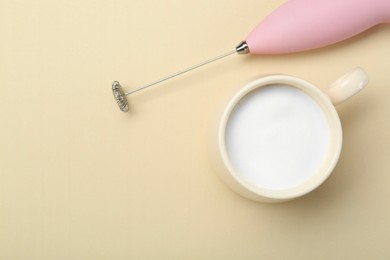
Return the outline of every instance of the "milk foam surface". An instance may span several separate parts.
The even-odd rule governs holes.
[[[255,186],[276,190],[294,187],[311,177],[319,168],[326,157],[329,148],[330,134],[328,122],[324,113],[319,105],[309,95],[294,87],[283,85],[271,85],[258,88],[245,96],[236,106],[229,119],[226,130],[226,145],[229,158],[236,172],[247,182]]]

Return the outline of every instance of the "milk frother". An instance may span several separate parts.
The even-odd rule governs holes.
[[[148,84],[125,93],[118,81],[112,83],[112,89],[114,97],[119,107],[123,112],[127,112],[129,108],[128,102],[126,96],[142,90],[167,80],[205,65],[233,54],[280,54],[304,51],[323,47],[343,40],[351,37],[377,24],[384,23],[390,23],[390,0],[343,0],[339,1],[317,0],[289,0],[274,11],[255,27],[249,35],[235,49],[231,51],[181,71],[170,75]]]

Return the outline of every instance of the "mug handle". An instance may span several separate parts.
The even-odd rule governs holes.
[[[367,85],[369,80],[367,74],[363,68],[357,67],[344,75],[335,81],[335,82],[325,89],[325,92],[329,97],[334,105],[338,105],[356,94],[360,91]]]

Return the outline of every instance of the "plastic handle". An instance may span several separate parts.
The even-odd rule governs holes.
[[[335,43],[353,36],[379,23],[390,23],[390,0],[289,0],[272,13],[262,22],[256,26],[246,39],[250,53],[257,54],[277,54],[304,51],[321,47]]]

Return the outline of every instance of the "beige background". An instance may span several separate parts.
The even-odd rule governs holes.
[[[130,96],[132,112],[125,114],[120,112],[113,100],[110,88],[112,80],[118,80],[128,89],[147,83],[160,77],[230,50],[243,39],[255,24],[284,1],[264,0],[132,1],[127,0],[99,1],[0,0],[0,259],[252,259],[390,259],[390,122],[390,25],[381,25],[342,43],[319,50],[292,55],[231,57],[150,90]],[[366,90],[338,108],[344,129],[344,146],[339,163],[330,179],[316,191],[300,199],[285,204],[260,204],[237,196],[222,183],[211,168],[207,153],[207,128],[216,104],[224,94],[251,79],[270,73],[285,73],[301,77],[324,88],[341,74],[358,65],[366,68],[371,80]]]

